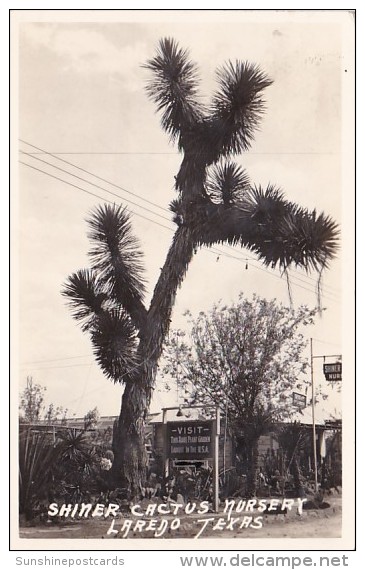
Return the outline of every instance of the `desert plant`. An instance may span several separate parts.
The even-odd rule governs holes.
[[[278,267],[285,273],[292,265],[308,271],[317,270],[320,276],[338,250],[338,226],[328,215],[305,209],[285,198],[283,192],[270,183],[267,188],[251,183],[245,170],[232,161],[232,157],[248,150],[265,111],[263,93],[273,82],[256,64],[245,61],[229,62],[217,70],[217,88],[209,104],[204,106],[199,99],[197,66],[190,60],[188,52],[170,38],[160,40],[156,55],[144,65],[152,75],[147,86],[147,93],[161,114],[161,125],[183,156],[179,170],[175,177],[176,198],[169,204],[176,230],[149,304],[144,304],[145,284],[139,244],[133,234],[128,213],[119,205],[105,205],[95,208],[88,221],[89,228],[91,268],[78,271],[69,277],[63,289],[74,316],[90,335],[96,359],[107,378],[124,385],[120,415],[114,430],[114,456],[113,470],[118,477],[123,475],[133,495],[139,494],[145,478],[147,456],[144,444],[145,424],[154,388],[158,364],[169,329],[177,292],[198,249],[222,243],[244,247],[256,255],[265,266]]]
[[[295,421],[282,426],[277,430],[276,437],[280,445],[284,452],[286,461],[286,469],[287,473],[291,472],[293,476],[295,490],[298,496],[302,496],[304,491],[303,482],[303,478],[300,465],[300,454],[306,449],[308,449],[308,434],[304,427],[298,422]]]
[[[27,520],[33,519],[39,511],[39,508],[42,500],[47,499],[49,486],[52,479],[52,469],[55,462],[58,457],[58,446],[53,444],[48,434],[40,433],[35,433],[28,429],[20,435],[19,448],[19,508],[20,514],[24,514]]]

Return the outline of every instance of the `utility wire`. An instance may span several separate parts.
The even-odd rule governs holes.
[[[40,154],[45,154],[88,174],[89,175],[125,192],[165,212],[170,213],[167,209],[135,193],[128,190],[123,187],[112,182],[93,173],[86,169],[80,167],[69,161],[64,160],[53,154],[22,139],[18,139],[22,142],[40,151]],[[292,276],[291,279],[295,278],[308,285],[310,284],[306,280],[317,283],[315,278],[313,278],[309,275],[304,276],[307,279],[301,279],[298,275]],[[114,195],[123,200],[128,200],[124,197],[113,193],[99,186],[96,186],[99,188]],[[222,244],[222,247],[235,251],[236,251],[233,245]],[[337,291],[336,288],[326,284],[326,288],[330,293],[330,288],[334,290],[335,295]],[[94,184],[85,179],[77,176],[75,177],[90,184]],[[249,259],[253,262],[258,262],[255,258],[250,257]],[[68,175],[75,176],[71,172],[65,171]],[[49,162],[45,164],[49,164],[55,168],[59,168]],[[23,153],[28,154],[31,158],[34,153]],[[162,218],[167,220],[167,218],[161,216]],[[134,204],[136,203],[132,202],[130,203]],[[143,208],[143,206],[137,206]],[[170,221],[169,217],[168,221]]]
[[[104,188],[76,175],[69,172],[37,157],[31,157],[45,164],[87,183],[112,195],[126,201],[151,213],[167,221],[171,221],[167,218],[157,213],[153,212],[149,209]],[[235,256],[223,252],[213,247],[207,249],[208,252],[234,259],[243,263],[249,259],[251,261],[257,261],[252,258],[244,258]],[[39,169],[39,171],[53,177],[85,192],[87,191],[60,178],[54,176],[46,172]],[[255,265],[255,269],[267,272],[269,270]],[[156,223],[156,222],[133,211],[136,215],[140,215],[141,217]],[[307,285],[309,284],[295,275],[295,278]],[[273,273],[269,273],[277,278],[281,279],[281,277]],[[18,161],[22,164],[37,169],[21,161]],[[30,156],[27,152],[19,151],[23,154]],[[301,287],[310,292],[311,292],[311,289]],[[230,248],[234,251],[237,251],[233,248]],[[298,284],[294,283],[295,285],[299,286]],[[98,196],[102,199],[104,198]],[[172,230],[172,228],[167,228]]]
[[[43,359],[35,361],[31,361],[23,363],[22,365],[30,365],[37,364],[45,362],[53,362],[66,360],[70,360],[80,358],[89,358],[91,354],[86,354],[88,355],[84,355],[65,357],[49,359]]]
[[[95,362],[79,364],[64,365],[54,366],[41,367],[37,367],[35,368],[30,365],[22,365],[21,368],[26,368],[32,370],[46,370],[63,368],[67,368],[84,367],[96,364]]]
[[[170,213],[167,209],[135,193],[130,191],[125,188],[95,174],[86,169],[80,167],[69,161],[64,160],[53,154],[22,139],[18,139],[22,142],[38,150],[42,153],[50,156],[94,177],[135,197],[165,212]],[[124,197],[113,193],[97,185],[96,187],[114,195],[123,200],[128,200]],[[78,177],[68,171],[63,171],[68,174],[95,186],[93,183],[88,181],[84,178]],[[236,251],[233,245],[222,244],[222,247]],[[316,279],[309,275],[304,276],[310,281],[316,282]],[[296,275],[295,278],[308,285],[305,279],[302,279]],[[59,168],[52,164],[45,161],[42,161],[58,169]],[[336,289],[328,285],[327,284],[326,289]],[[257,262],[254,258],[250,257],[250,261]],[[19,151],[32,157],[32,153],[26,153]],[[169,221],[170,219],[163,216],[160,217]],[[133,202],[131,203],[140,207],[146,209]],[[34,157],[37,160],[42,160]],[[160,215],[154,213],[156,215]]]
[[[158,213],[153,212],[148,208],[130,200],[129,198],[123,198],[119,195],[94,183],[72,173],[49,162],[34,156],[32,156],[28,153],[20,150],[21,154],[30,156],[35,160],[39,161],[47,165],[52,167],[57,170],[67,174],[92,186],[108,193],[114,196],[124,200],[131,204],[151,213],[161,218],[170,222],[170,219]]]
[[[84,355],[74,356],[56,358],[48,359],[43,359],[32,361],[21,363],[21,368],[23,368],[37,364],[49,363],[63,361],[76,359],[81,358],[89,358],[93,355],[87,354]],[[322,340],[313,337],[313,340],[319,343],[334,346],[340,347],[340,344]],[[91,363],[85,363],[81,365],[87,366]]]
[[[115,203],[110,200],[87,190],[79,186],[69,182],[61,178],[43,170],[22,161],[19,161],[19,163],[39,172],[49,176],[68,185],[100,199],[106,201],[110,203]],[[237,257],[222,251],[216,249],[212,247],[205,250],[212,254],[220,256],[222,255],[226,257],[234,259],[242,263],[245,263],[246,259],[241,257]],[[173,232],[173,229],[134,211],[130,211],[136,215],[142,218],[168,230]],[[268,270],[259,266],[254,265],[253,267],[258,270],[263,271],[281,280],[281,276],[277,275],[274,273],[268,272]],[[295,286],[312,293],[313,291],[294,282]],[[330,300],[327,293],[322,296]]]
[[[115,203],[110,200],[87,190],[79,186],[69,182],[61,178],[29,164],[19,160],[19,163],[32,169],[64,183],[68,185],[100,199],[106,201],[110,203]],[[245,258],[237,257],[221,251],[212,247],[205,250],[212,254],[220,256],[222,255],[226,257],[234,259],[242,263],[245,263]],[[170,231],[174,231],[170,227],[166,226],[139,213],[131,211],[136,215],[161,227]],[[266,269],[259,266],[254,265],[253,267],[258,270],[263,271],[281,280],[280,276],[270,272]],[[305,287],[301,285],[294,282],[295,286],[307,291],[313,293],[313,290]],[[328,292],[322,296],[327,299],[331,300],[328,296]]]
[[[86,193],[93,196],[112,204],[116,203],[106,198],[91,192],[85,189],[80,187],[52,174],[26,163],[22,161],[18,162],[32,169],[47,175],[68,185]],[[170,231],[172,230],[169,227],[161,224],[136,212],[132,212],[138,216],[154,223]]]
[[[167,210],[166,209],[143,197],[135,193],[128,190],[121,186],[116,184],[89,171],[64,159],[59,158],[59,157],[36,146],[20,138],[19,141],[39,150],[43,153],[53,157],[58,160],[73,167],[94,177],[99,180],[107,183],[114,187],[119,189],[127,193],[137,197],[149,204],[154,206],[164,211]]]
[[[29,156],[45,164],[76,178],[112,195],[128,202],[147,211],[152,214],[157,216],[167,221],[170,219],[157,213],[153,212],[149,209],[104,188],[72,173],[53,164],[33,156],[26,152],[20,151],[21,153]],[[63,179],[21,161],[18,162],[61,181],[82,191],[104,200],[104,198],[67,181]],[[222,255],[244,262],[248,260],[257,264],[257,261],[253,258],[243,258],[242,256],[238,257],[225,253],[212,247],[206,251],[208,251]],[[173,232],[172,228],[169,228],[136,212],[132,212],[147,220],[157,224]],[[282,280],[282,277],[268,271],[268,269],[254,265],[255,268],[266,272]],[[311,285],[309,283],[297,276],[291,276],[291,280],[296,279],[307,285]],[[236,249],[232,246],[223,245],[221,246],[236,252]],[[162,210],[167,212],[167,210],[147,200],[146,202],[150,203]],[[80,169],[97,178],[97,176],[84,169]],[[295,285],[308,291],[312,291],[305,288],[294,282]],[[105,179],[101,179],[110,184],[115,185]],[[67,161],[63,161],[73,166],[78,167]],[[126,191],[124,188],[118,186],[121,190]],[[144,199],[137,195],[138,198]],[[333,294],[330,290],[328,293]],[[43,151],[47,154],[52,155]],[[129,192],[131,194],[135,193]]]

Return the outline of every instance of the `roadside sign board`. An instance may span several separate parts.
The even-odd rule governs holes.
[[[323,366],[323,372],[325,376],[327,381],[342,381],[342,364],[341,362],[337,362],[335,363],[324,363]]]
[[[292,396],[293,398],[293,405],[299,408],[305,408],[307,404],[306,397],[307,396],[299,393],[293,392]]]
[[[214,438],[213,427],[213,421],[184,421],[182,422],[167,422],[167,451],[168,457],[176,459],[184,459],[195,460],[213,458],[214,453],[213,442]]]

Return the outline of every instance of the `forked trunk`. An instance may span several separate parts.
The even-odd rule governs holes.
[[[174,305],[177,290],[183,279],[194,253],[194,246],[190,230],[182,226],[176,232],[156,286],[148,313],[144,329],[140,331],[140,341],[138,352],[140,366],[131,375],[126,384],[122,399],[120,416],[114,430],[113,444],[114,458],[113,471],[114,477],[127,484],[132,497],[138,497],[146,476],[147,458],[145,447],[145,426],[155,383],[158,361],[161,355],[165,338],[170,326],[172,309]]]

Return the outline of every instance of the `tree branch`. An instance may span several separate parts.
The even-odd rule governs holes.
[[[328,262],[335,257],[338,247],[338,240],[339,230],[337,225],[330,217],[303,209],[292,203],[285,200],[280,192],[270,185],[265,192],[260,188],[253,188],[242,201],[227,208],[220,204],[211,203],[205,207],[205,211],[201,210],[201,226],[195,227],[194,238],[199,245],[210,246],[217,243],[228,243],[232,245],[238,244],[254,252],[265,265],[278,266],[283,270],[287,269],[290,265],[298,266],[308,271],[312,269],[317,271],[328,266]]]

